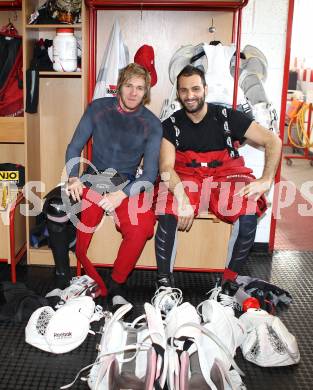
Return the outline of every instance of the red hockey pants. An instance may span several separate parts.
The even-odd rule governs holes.
[[[137,197],[128,198],[124,199],[120,206],[115,209],[115,226],[122,236],[122,241],[115,260],[111,278],[118,283],[124,283],[135,266],[141,254],[147,240],[153,236],[154,232],[155,216],[150,207],[141,207],[145,198],[145,193],[141,193]],[[82,204],[81,221],[77,229],[77,233],[76,254],[78,261],[82,263],[86,273],[97,282],[101,290],[101,295],[107,295],[107,290],[104,282],[87,256],[87,251],[93,235],[94,229],[101,221],[104,211],[97,203],[102,199],[101,195],[85,187],[82,197]]]

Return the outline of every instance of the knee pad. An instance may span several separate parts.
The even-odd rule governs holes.
[[[62,195],[63,188],[60,186],[55,188],[46,195],[44,204],[43,208],[43,212],[46,216],[47,220],[47,227],[49,235],[49,246],[54,247],[60,245],[64,242],[67,248],[74,248],[76,241],[76,229],[70,220],[70,206],[74,203],[69,201],[69,203],[64,205],[63,199],[68,199],[66,194]]]
[[[43,208],[43,212],[46,216],[48,220],[56,223],[63,224],[68,222],[69,218],[69,214],[67,213],[66,206],[63,202],[61,190],[62,192],[62,188],[63,187],[59,186],[52,190],[45,196],[45,200]]]
[[[71,212],[71,206],[76,203],[69,197],[65,193],[65,188],[62,186],[58,186],[52,190],[45,196],[45,200],[42,212],[46,215],[47,220],[57,223],[55,224],[66,224],[70,220]]]

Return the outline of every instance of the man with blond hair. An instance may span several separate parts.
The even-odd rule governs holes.
[[[152,237],[155,220],[154,212],[148,207],[137,212],[136,218],[132,218],[132,213],[136,213],[136,205],[141,204],[144,198],[146,190],[152,189],[158,170],[159,151],[162,134],[162,128],[159,119],[144,106],[150,99],[150,88],[151,80],[148,71],[140,65],[132,63],[121,70],[117,85],[117,94],[116,98],[107,97],[94,100],[88,107],[77,127],[66,153],[66,158],[68,177],[67,192],[74,201],[81,201],[81,217],[77,229],[76,255],[78,260],[82,263],[87,274],[95,280],[100,288],[102,296],[106,296],[108,292],[106,285],[86,255],[93,233],[93,228],[99,224],[104,213],[113,214],[118,231],[122,234],[122,241],[115,260],[111,276],[108,281],[109,295],[112,300],[112,306],[127,303],[123,287],[130,273],[134,268],[147,240]],[[109,192],[99,193],[82,181],[79,177],[79,164],[71,164],[72,161],[79,161],[82,150],[91,136],[93,141],[92,160],[87,172],[89,177],[95,173],[100,174],[108,170],[115,172],[114,178],[118,178],[118,185]],[[143,157],[144,161],[141,177],[136,177],[136,171]],[[138,202],[130,202],[133,196],[138,196]]]

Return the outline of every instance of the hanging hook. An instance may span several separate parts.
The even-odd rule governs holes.
[[[143,3],[140,3],[140,17],[142,23],[143,17]]]
[[[209,32],[211,33],[215,33],[216,29],[216,27],[214,25],[214,20],[212,16],[212,21],[211,25],[208,29]]]

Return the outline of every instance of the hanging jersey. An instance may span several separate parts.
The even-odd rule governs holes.
[[[98,74],[94,93],[93,100],[104,97],[111,97],[116,96],[117,83],[119,71],[129,63],[129,55],[127,46],[124,44],[118,19],[116,19],[112,28],[107,46],[103,55],[101,66]]]
[[[230,72],[230,63],[235,51],[235,45],[233,44],[229,46],[224,46],[220,44],[216,46],[205,44],[203,46],[207,59],[207,69],[205,73],[206,82],[208,86],[208,93],[206,97],[206,101],[219,103],[232,104],[233,100],[234,80]],[[242,90],[238,87],[237,104],[245,104],[245,99]]]
[[[200,123],[193,123],[183,110],[177,111],[162,123],[163,127],[163,137],[172,143],[178,151],[183,151],[192,150],[196,152],[204,152],[224,150],[226,148],[224,130],[224,121],[221,117],[221,113],[224,108],[218,105],[208,104],[208,108],[207,113]],[[245,140],[244,136],[252,121],[242,113],[231,109],[226,109],[227,112],[229,128],[231,132],[232,141],[239,141],[241,144]]]
[[[0,37],[0,58],[1,56],[0,65],[0,116],[23,116],[24,109],[23,108],[23,82],[22,65],[23,60],[21,38],[17,37],[10,41],[6,41],[6,37]]]

